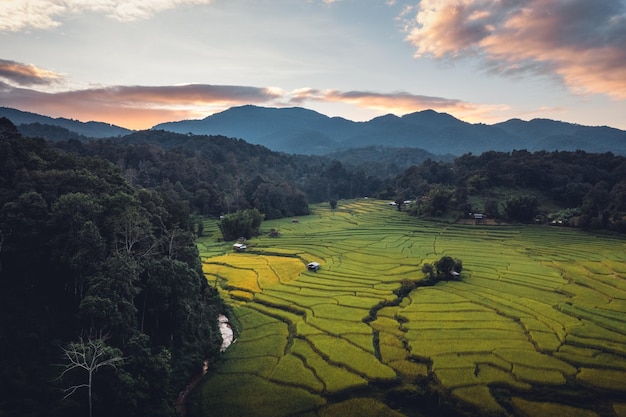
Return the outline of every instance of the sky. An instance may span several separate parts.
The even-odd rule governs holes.
[[[161,122],[203,118],[234,106],[250,104],[268,107],[304,107],[332,117],[337,116],[362,122],[387,114],[401,115],[428,109],[447,113],[467,122],[492,124],[510,119],[546,118],[593,126],[609,126],[626,130],[626,0],[156,0],[0,0],[0,105],[54,117],[105,122],[132,129],[147,129]]]

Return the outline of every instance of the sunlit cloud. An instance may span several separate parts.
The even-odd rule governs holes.
[[[416,57],[432,57],[436,59],[470,57],[481,59],[490,70],[506,75],[519,75],[531,72],[558,76],[571,91],[579,94],[600,93],[618,100],[626,100],[626,6],[624,1],[551,0],[504,1],[499,0],[422,0],[414,13],[415,18],[407,27],[408,33],[407,40],[416,46]]]
[[[19,88],[0,81],[0,101],[5,106],[12,107],[55,117],[69,117],[85,121],[103,121],[133,129],[145,129],[166,121],[201,118],[234,106],[249,104],[276,107],[316,105],[314,103],[342,103],[360,108],[376,110],[380,114],[392,113],[398,115],[429,109],[452,114],[467,121],[500,121],[509,109],[506,105],[492,105],[476,104],[454,99],[417,95],[404,92],[382,93],[358,91],[321,90],[305,88],[288,91],[275,87],[264,88],[241,86],[195,84],[176,86],[116,86],[57,92],[45,92],[24,88]]]
[[[18,88],[0,82],[0,101],[5,106],[12,107],[55,117],[69,117],[85,121],[104,121],[133,129],[145,129],[161,122],[202,117],[233,106],[247,104],[266,104],[279,97],[274,89],[239,86],[211,85],[151,86],[126,86],[108,87],[50,93],[23,88]]]
[[[471,103],[456,99],[412,94],[407,92],[382,93],[366,91],[350,91],[301,89],[290,92],[290,102],[299,105],[309,101],[334,102],[354,105],[358,107],[377,110],[382,114],[391,114],[401,115],[429,109],[452,114],[467,121],[474,122],[497,121],[502,120],[503,115],[511,109],[506,105],[490,105]]]
[[[133,129],[145,129],[166,121],[201,118],[234,106],[249,104],[278,107],[295,106],[304,106],[317,103],[342,103],[365,109],[372,109],[381,114],[392,114],[400,115],[428,109],[449,113],[470,122],[500,121],[510,109],[505,105],[489,105],[469,103],[461,100],[410,94],[405,92],[381,93],[362,91],[321,90],[305,88],[288,91],[275,87],[264,88],[241,86],[195,84],[176,86],[117,86],[58,92],[43,92],[25,88],[19,88],[0,82],[0,101],[6,106],[13,107],[56,117],[69,117],[85,121],[93,120],[104,121]]]
[[[146,19],[161,11],[189,4],[207,4],[213,0],[0,0],[0,31],[19,31],[25,29],[49,29],[62,25],[61,18],[68,15],[76,15],[87,12],[97,12],[119,21],[132,21]]]
[[[0,59],[0,79],[3,79],[9,83],[20,86],[49,85],[57,83],[62,79],[61,75],[57,74],[53,72],[38,68],[33,65],[25,64],[9,60]]]
[[[298,106],[309,107],[326,104],[343,104],[356,109],[367,109],[379,114],[391,113],[400,115],[428,109],[449,113],[468,121],[502,120],[502,112],[509,111],[505,105],[490,105],[470,103],[462,100],[414,94],[404,91],[387,93],[367,91],[342,91],[334,89],[299,88],[288,91],[276,86],[258,87],[232,85],[190,84],[167,86],[106,86],[58,91],[55,84],[60,76],[52,72],[29,65],[7,60],[0,60],[0,102],[4,106],[12,107],[55,117],[67,117],[85,121],[102,121],[133,129],[146,129],[163,122],[185,119],[198,119],[234,106],[250,104],[274,107]]]

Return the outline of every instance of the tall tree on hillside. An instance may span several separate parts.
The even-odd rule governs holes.
[[[63,352],[64,369],[58,378],[62,379],[75,371],[85,374],[86,381],[74,383],[64,390],[65,394],[64,398],[68,398],[77,392],[80,388],[86,388],[88,392],[88,403],[89,417],[93,417],[93,397],[92,393],[93,389],[94,376],[99,369],[109,366],[115,368],[123,363],[124,360],[118,350],[111,347],[106,344],[106,336],[99,335],[95,337],[79,338],[78,342],[71,342],[62,348]]]

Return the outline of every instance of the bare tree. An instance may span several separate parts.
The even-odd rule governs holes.
[[[123,363],[123,358],[116,349],[111,347],[106,344],[107,337],[100,334],[99,336],[86,338],[80,337],[78,342],[72,342],[62,348],[64,361],[64,371],[60,374],[59,379],[63,378],[67,374],[75,370],[80,370],[87,373],[87,382],[70,386],[64,390],[65,395],[64,399],[72,395],[78,390],[82,388],[88,388],[89,417],[92,417],[92,395],[93,377],[96,371],[102,367],[109,366],[116,368],[118,364]]]

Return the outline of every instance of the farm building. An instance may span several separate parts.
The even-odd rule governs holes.
[[[318,262],[312,262],[308,264],[307,265],[307,269],[311,271],[317,272],[318,269],[319,271],[320,265]]]
[[[247,247],[245,244],[241,243],[236,243],[232,245],[234,250],[239,252],[244,251]]]

